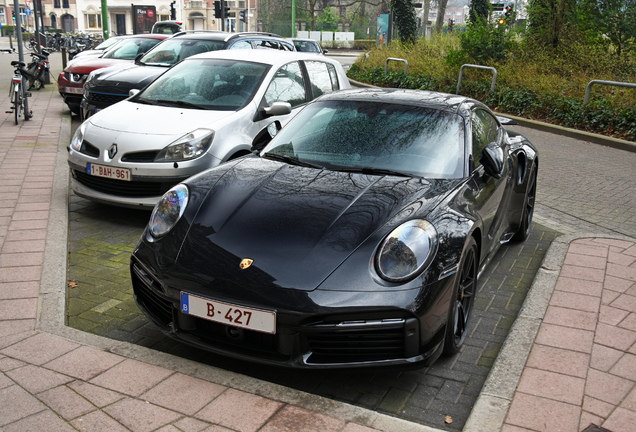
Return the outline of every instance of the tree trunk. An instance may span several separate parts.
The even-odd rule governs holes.
[[[448,0],[439,0],[438,5],[438,13],[436,21],[436,26],[435,30],[436,32],[441,34],[443,25],[445,18],[445,11],[447,4]]]

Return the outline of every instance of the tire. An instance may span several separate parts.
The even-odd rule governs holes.
[[[20,86],[16,84],[14,88],[14,107],[15,125],[18,125],[18,120],[22,113],[22,91]]]
[[[535,165],[532,169],[528,179],[528,184],[524,200],[521,220],[517,233],[513,236],[512,240],[516,242],[522,242],[526,240],[530,234],[534,210],[536,197],[537,168]]]
[[[444,354],[450,355],[458,352],[463,344],[467,334],[467,330],[473,307],[475,298],[477,283],[478,261],[478,250],[476,242],[473,237],[470,237],[465,247],[459,264],[452,295],[446,330],[444,346]]]

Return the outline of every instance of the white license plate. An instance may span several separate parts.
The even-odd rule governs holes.
[[[81,87],[65,87],[65,91],[66,93],[75,94],[83,94],[83,88]]]
[[[87,173],[90,175],[108,178],[127,181],[131,181],[131,170],[124,168],[118,168],[107,166],[89,163],[87,165]]]
[[[251,330],[272,334],[276,334],[276,312],[263,310],[240,306],[204,298],[181,292],[181,312],[219,323]]]

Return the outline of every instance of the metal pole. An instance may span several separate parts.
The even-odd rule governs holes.
[[[291,36],[295,38],[295,0],[292,0],[292,9],[291,14],[292,27]]]
[[[14,7],[16,22],[17,35],[18,49],[18,59],[20,62],[24,62],[23,42],[22,35],[19,4],[18,0],[14,0]],[[24,111],[25,120],[27,120],[31,117],[30,112],[28,106],[28,99],[26,96],[26,79],[22,76],[22,84],[21,89],[24,102],[25,112]]]
[[[108,10],[107,7],[107,0],[101,0],[102,20],[102,31],[104,40],[108,39],[110,31],[109,30]],[[134,15],[132,19],[135,19]]]
[[[226,0],[220,0],[221,10],[221,30],[224,31],[225,31],[225,8]]]

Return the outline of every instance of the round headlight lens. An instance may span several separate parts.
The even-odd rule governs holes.
[[[381,244],[376,256],[376,268],[380,276],[384,279],[391,282],[401,282],[411,279],[417,275],[429,265],[436,253],[438,242],[437,232],[433,225],[423,220],[411,220],[401,225],[390,233]]]
[[[155,237],[159,237],[164,235],[170,231],[176,224],[184,212],[188,202],[188,189],[183,183],[175,186],[167,192],[157,204],[152,213],[149,224],[149,231]]]

